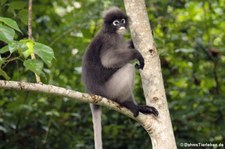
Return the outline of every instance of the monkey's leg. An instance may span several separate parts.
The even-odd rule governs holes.
[[[133,101],[129,100],[126,101],[119,104],[121,104],[121,105],[127,108],[132,112],[134,117],[137,117],[139,113],[139,111],[138,107]]]
[[[102,132],[101,117],[101,107],[97,105],[91,104],[90,105],[92,113],[92,117],[94,132],[94,138],[95,148],[98,149],[102,149]]]
[[[107,96],[109,99],[113,99],[121,105],[127,108],[132,112],[135,117],[138,115],[139,111],[137,106],[134,101],[132,93],[134,84],[134,80],[135,70],[134,66],[130,64],[127,64],[124,66],[115,73],[114,73],[112,77],[106,84],[106,90]]]
[[[116,72],[115,72],[111,78],[106,84],[106,88],[105,93],[107,94],[104,96],[110,99],[114,99],[123,106],[127,108],[132,112],[135,117],[139,115],[137,114],[140,112],[147,114],[153,114],[157,116],[158,115],[158,111],[153,107],[152,107],[145,105],[137,105],[133,97],[133,94],[134,76],[135,69],[133,65],[129,64],[127,64],[124,66]]]

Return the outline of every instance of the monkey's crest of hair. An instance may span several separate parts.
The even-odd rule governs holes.
[[[121,19],[123,18],[127,20],[128,20],[128,16],[124,13],[117,7],[113,6],[115,7],[110,7],[108,10],[104,11],[102,15],[105,23],[111,23],[115,20],[117,19]]]

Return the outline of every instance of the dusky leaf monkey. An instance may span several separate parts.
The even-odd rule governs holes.
[[[158,115],[158,111],[153,107],[145,105],[137,105],[134,99],[133,93],[133,89],[135,76],[135,67],[138,69],[143,69],[144,65],[144,59],[138,50],[136,50],[134,46],[132,41],[128,42],[124,41],[123,35],[128,27],[129,23],[129,17],[118,8],[117,7],[113,7],[104,12],[103,17],[104,22],[101,30],[94,38],[88,47],[85,54],[83,58],[82,73],[85,86],[88,93],[102,96],[112,100],[129,109],[133,114],[136,118],[140,112],[147,114],[152,114],[156,116]],[[91,104],[92,115],[94,127],[95,147],[97,149],[102,149],[101,124],[101,108],[97,105]],[[129,62],[136,59],[140,62],[134,66]]]

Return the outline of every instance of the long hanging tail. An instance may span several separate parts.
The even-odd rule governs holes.
[[[97,105],[91,104],[90,105],[92,113],[92,118],[94,131],[94,135],[95,149],[102,149],[102,132],[101,117],[101,107]]]

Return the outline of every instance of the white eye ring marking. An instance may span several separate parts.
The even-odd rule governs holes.
[[[118,20],[114,20],[113,23],[114,26],[116,26],[120,23],[119,22]]]
[[[121,19],[121,23],[125,24],[126,20],[125,19]]]

